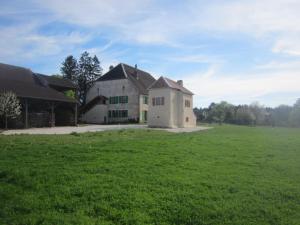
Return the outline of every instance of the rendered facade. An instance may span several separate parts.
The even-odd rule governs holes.
[[[196,127],[196,118],[193,111],[193,93],[183,87],[183,81],[178,81],[176,82],[170,79],[164,77],[160,77],[149,89],[149,100],[150,98],[148,121],[148,127],[162,127],[171,128]]]

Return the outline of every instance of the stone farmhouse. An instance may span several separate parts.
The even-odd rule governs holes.
[[[182,81],[175,82],[167,78],[162,77],[157,80],[149,73],[132,66],[121,63],[114,67],[111,67],[109,71],[96,81],[87,94],[87,105],[81,110],[82,116],[82,121],[89,123],[111,123],[132,122],[147,123],[152,127],[191,127],[196,126],[196,119],[193,110],[193,93],[183,87]]]
[[[87,104],[81,111],[83,121],[89,123],[109,123],[132,122],[146,123],[148,115],[148,87],[155,82],[155,78],[150,74],[136,67],[138,66],[132,67],[123,63],[121,63],[114,67],[111,66],[110,70],[96,81],[87,94]]]

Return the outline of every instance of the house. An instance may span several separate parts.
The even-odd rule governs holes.
[[[98,79],[89,90],[87,94],[86,105],[81,110],[83,121],[89,123],[95,123],[99,124],[106,123],[135,122],[146,123],[148,116],[148,88],[155,80],[151,74],[137,68],[137,66],[134,67],[121,63],[114,67],[111,66],[109,71]]]
[[[21,128],[50,126],[61,125],[77,125],[77,100],[66,96],[63,92],[70,90],[76,92],[76,86],[69,80],[35,73],[28,69],[21,67],[0,63],[0,93],[7,91],[10,91],[16,94],[20,101],[22,110],[21,116],[17,119],[9,122],[9,127]]]
[[[176,82],[172,80],[165,77],[161,77],[149,87],[149,98],[150,102],[148,112],[148,127],[164,127],[168,128],[183,127],[196,127],[196,118],[193,111],[193,93],[184,87],[182,79]]]

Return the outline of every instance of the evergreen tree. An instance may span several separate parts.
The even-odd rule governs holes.
[[[100,63],[97,57],[98,56],[91,57],[88,52],[84,52],[81,56],[78,65],[78,74],[77,83],[79,90],[78,96],[80,101],[84,106],[86,102],[86,96],[89,89],[92,86],[93,82],[97,80],[102,74],[102,69],[100,65]]]
[[[69,79],[73,81],[76,81],[77,74],[78,68],[78,64],[76,59],[71,55],[70,55],[66,57],[66,58],[62,64],[61,68],[61,72],[63,76],[63,78],[65,78]]]

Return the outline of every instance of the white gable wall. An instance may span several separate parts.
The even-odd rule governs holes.
[[[193,111],[193,96],[189,95],[177,90],[169,88],[157,88],[149,90],[149,98],[148,125],[151,127],[166,127],[170,128],[179,127],[196,127],[196,118]],[[164,97],[165,101],[163,106],[152,106],[152,98],[156,97]],[[185,100],[190,100],[190,107],[185,107]]]
[[[127,79],[117,79],[119,80],[114,80],[100,81],[96,82],[89,90],[87,94],[87,102],[91,101],[94,98],[99,95],[102,95],[108,98],[107,102],[109,103],[109,97],[116,96],[128,96],[128,103],[110,104],[107,105],[107,112],[99,111],[98,115],[101,119],[104,117],[103,113],[105,113],[108,119],[108,110],[128,110],[128,118],[110,118],[108,122],[118,122],[116,121],[135,119],[139,118],[140,110],[140,98],[139,93],[137,89],[132,82]],[[93,120],[88,112],[84,116],[87,122]],[[93,112],[93,117],[95,115]]]
[[[148,125],[151,127],[173,127],[172,114],[172,98],[173,98],[172,94],[171,89],[165,88],[161,88],[163,89],[151,89],[149,92],[149,100],[148,121]],[[153,106],[152,102],[152,98],[156,98],[154,97],[164,97],[164,105],[157,105]]]

